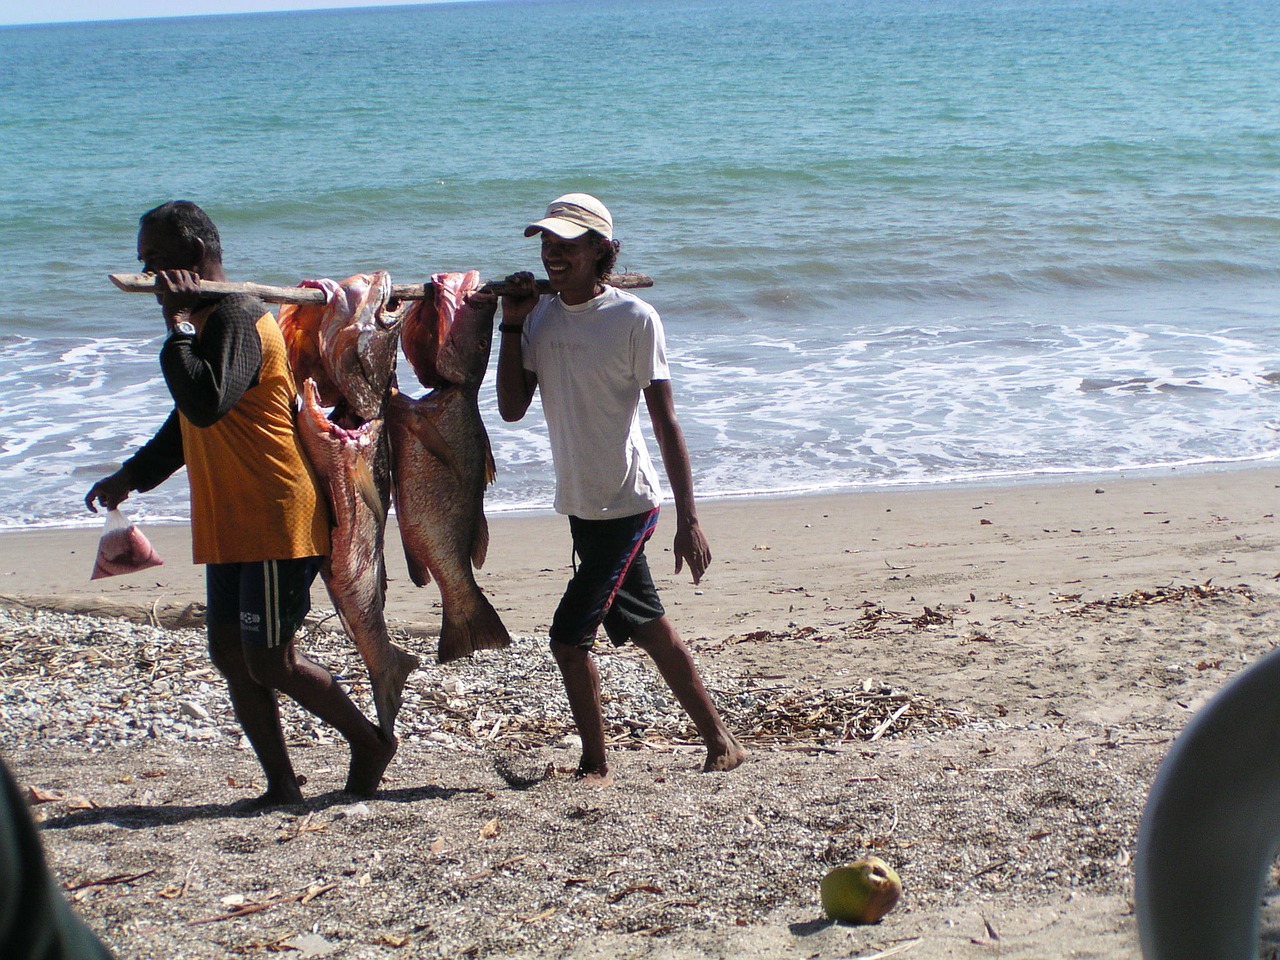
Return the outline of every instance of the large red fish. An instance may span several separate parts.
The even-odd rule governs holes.
[[[475,346],[464,337],[451,337],[453,326],[470,309],[466,304],[466,299],[480,288],[480,276],[477,270],[463,273],[442,273],[433,275],[429,287],[431,296],[410,306],[402,321],[401,342],[405,356],[421,383],[429,388],[465,383],[477,375],[471,353]],[[483,367],[477,374],[483,377]]]
[[[362,420],[379,418],[394,376],[400,323],[405,313],[404,307],[394,311],[387,308],[392,286],[385,270],[370,274],[358,274],[343,280],[325,307],[318,328],[319,353],[326,372],[351,409]]]
[[[488,528],[483,509],[484,489],[494,476],[494,462],[477,400],[490,353],[496,297],[467,298],[480,286],[477,272],[464,274],[436,274],[431,282],[447,294],[413,304],[405,319],[401,337],[405,352],[422,383],[436,388],[417,401],[402,393],[393,393],[385,412],[392,439],[395,509],[411,577],[419,587],[434,577],[441,591],[442,619],[438,657],[444,663],[481,650],[508,646],[511,636],[476,582],[472,568],[483,566],[488,544]]]
[[[332,518],[331,551],[322,568],[322,576],[346,633],[354,640],[369,672],[380,728],[389,741],[394,738],[394,722],[402,701],[402,689],[410,673],[419,666],[419,659],[390,640],[384,614],[386,576],[383,549],[386,515],[385,503],[375,478],[375,463],[379,454],[383,420],[370,420],[353,430],[330,421],[324,414],[315,382],[309,379],[302,384],[302,405],[298,421],[302,444],[327,493]]]

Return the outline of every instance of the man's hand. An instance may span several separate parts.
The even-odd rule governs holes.
[[[695,585],[699,583],[712,559],[709,543],[696,519],[688,523],[678,522],[673,547],[675,558],[675,573],[680,573],[686,561]]]
[[[514,291],[501,297],[502,313],[502,322],[512,324],[522,324],[537,304],[539,295],[534,274],[526,270],[509,275],[504,283]]]
[[[127,498],[133,488],[131,475],[125,467],[121,467],[118,471],[96,482],[85,497],[85,504],[90,511],[97,513],[96,500],[109,510],[114,509]]]
[[[182,319],[191,312],[200,300],[200,276],[196,272],[188,270],[163,270],[155,273],[156,297],[161,306],[167,328],[172,329],[175,323]]]

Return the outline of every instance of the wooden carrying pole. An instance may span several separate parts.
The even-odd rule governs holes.
[[[311,287],[286,287],[266,285],[252,282],[223,282],[200,280],[200,292],[202,296],[213,298],[239,293],[249,294],[270,303],[322,304],[327,301],[323,290]],[[155,293],[155,279],[152,274],[110,274],[109,279],[120,290],[133,293]],[[603,279],[607,284],[624,289],[637,289],[653,286],[653,281],[648,275],[636,273],[608,274]],[[418,284],[392,284],[390,300],[421,300],[432,295],[430,282]],[[485,281],[479,289],[501,296],[509,292],[504,280]],[[551,289],[548,280],[538,279],[537,283],[538,293],[550,293]]]

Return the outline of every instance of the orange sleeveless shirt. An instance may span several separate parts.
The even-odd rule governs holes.
[[[267,311],[255,324],[263,349],[259,379],[222,418],[204,429],[180,416],[183,448],[190,484],[194,563],[235,563],[325,555],[329,552],[329,516],[323,493],[303,451],[296,427],[296,387],[288,365],[282,336],[273,315]],[[200,329],[212,306],[191,318]]]

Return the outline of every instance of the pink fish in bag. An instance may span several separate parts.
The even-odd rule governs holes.
[[[90,580],[140,571],[163,563],[146,536],[118,509],[113,509],[108,512]]]

